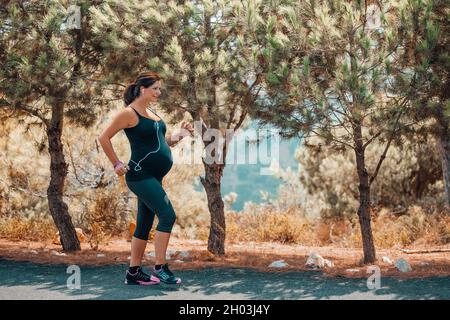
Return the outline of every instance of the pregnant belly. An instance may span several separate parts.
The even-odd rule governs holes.
[[[151,173],[154,177],[162,177],[168,173],[173,165],[173,161],[171,152],[164,152],[163,153],[161,149],[159,152],[152,154],[140,163],[143,171]]]
[[[166,175],[170,170],[172,168],[173,162],[172,156],[171,153],[158,153],[155,158],[154,161],[155,163],[154,168],[155,174],[156,174],[161,177]]]

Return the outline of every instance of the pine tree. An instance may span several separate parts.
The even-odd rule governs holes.
[[[141,1],[109,1],[95,10],[96,18],[93,22],[93,29],[99,37],[104,37],[103,47],[105,56],[104,65],[117,68],[115,81],[128,81],[134,78],[138,72],[151,69],[162,75],[163,87],[167,89],[167,93],[160,97],[160,108],[173,117],[173,123],[180,120],[185,114],[196,122],[203,122],[201,129],[202,144],[208,150],[212,150],[208,157],[202,159],[205,174],[199,178],[206,191],[211,220],[208,251],[221,256],[225,253],[225,240],[226,230],[223,201],[221,195],[221,181],[226,161],[229,138],[223,143],[211,138],[210,132],[221,132],[219,139],[223,142],[226,130],[236,131],[241,127],[248,114],[248,110],[258,95],[262,75],[253,72],[258,61],[256,46],[249,39],[260,17],[255,15],[258,1],[203,0],[199,1],[174,1],[162,2],[149,0]]]
[[[265,97],[257,100],[251,114],[260,119],[263,124],[272,123],[281,129],[282,135],[288,137],[302,135],[307,146],[309,137],[317,136],[335,152],[347,148],[354,152],[359,184],[359,203],[358,214],[361,230],[365,263],[374,263],[376,256],[372,233],[370,188],[379,171],[391,143],[400,138],[402,129],[413,124],[405,123],[405,114],[408,102],[405,96],[394,92],[389,83],[391,76],[391,66],[398,63],[398,54],[403,32],[399,25],[399,13],[396,1],[384,1],[381,6],[373,1],[320,1],[307,0],[303,1],[276,1],[276,7],[265,6],[262,13],[265,23],[259,27],[258,41],[262,46],[263,62],[258,66],[265,71]],[[365,160],[366,150],[372,142],[377,140],[386,145],[375,168],[368,168]]]
[[[99,44],[91,41],[89,25],[89,9],[96,1],[79,1],[77,5],[70,6],[71,1],[27,1],[7,1],[0,9],[0,110],[14,112],[11,116],[22,118],[29,117],[37,120],[33,123],[45,131],[50,159],[50,172],[51,176],[47,191],[48,201],[51,215],[60,233],[62,248],[67,251],[80,250],[80,245],[66,204],[63,199],[65,182],[68,170],[61,139],[64,119],[87,128],[94,122],[99,106],[107,104],[108,100],[102,97],[101,92],[106,88],[97,73],[100,63]]]
[[[409,111],[409,116],[413,119],[423,120],[424,124],[420,130],[411,134],[421,135],[430,133],[436,137],[440,147],[440,152],[447,205],[450,206],[450,73],[450,28],[449,24],[450,12],[450,2],[446,0],[436,0],[422,1],[410,0],[405,2],[401,8],[401,15],[402,23],[405,29],[404,43],[405,49],[403,53],[403,63],[395,69],[396,88],[398,92],[407,92],[412,105]]]

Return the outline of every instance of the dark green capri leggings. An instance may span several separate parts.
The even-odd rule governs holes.
[[[158,179],[154,177],[150,177],[143,180],[135,181],[127,181],[128,188],[138,197],[138,208],[136,226],[134,237],[144,240],[148,240],[149,233],[152,227],[155,215],[158,217],[158,224],[155,230],[162,232],[170,233],[174,224],[176,219],[176,215],[169,199],[162,186],[162,179]]]

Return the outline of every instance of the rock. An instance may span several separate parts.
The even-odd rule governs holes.
[[[325,266],[329,268],[332,268],[334,265],[332,261],[327,259],[324,259]]]
[[[77,234],[78,240],[79,238],[80,243],[82,243],[86,241],[86,236],[81,228],[75,228]]]
[[[405,259],[401,258],[396,260],[395,265],[398,270],[402,272],[408,272],[412,271],[412,269],[410,265]]]
[[[75,228],[76,234],[78,239],[80,243],[82,243],[86,241],[86,237],[82,229],[80,228]],[[59,230],[55,235],[53,239],[53,244],[57,245],[61,245],[60,241]]]
[[[131,260],[131,256],[129,256],[128,255],[127,260]]]
[[[102,258],[106,256],[105,254],[97,254],[97,258]]]
[[[52,250],[51,253],[51,255],[58,256],[66,256],[66,254],[64,253],[57,252],[56,250]]]
[[[289,265],[283,260],[277,260],[279,261],[275,261],[270,264],[269,267],[280,268],[286,267]]]
[[[184,263],[184,261],[180,260],[174,260],[174,263]]]
[[[170,259],[179,259],[177,260],[185,259],[183,260],[190,259],[191,257],[191,255],[189,251],[187,250],[178,251],[172,252],[170,249],[169,252]]]
[[[168,250],[166,253],[166,259],[172,259],[172,256],[176,255],[178,252],[179,251],[172,250]],[[148,257],[152,257],[154,258],[156,257],[155,252],[149,252],[145,255]]]
[[[190,252],[186,250],[182,250],[184,251],[179,251],[179,257],[183,259],[191,258],[190,257]]]
[[[357,269],[346,269],[346,272],[355,273],[359,272],[361,270]]]
[[[33,254],[37,255],[38,253],[38,251],[34,250],[30,250],[30,253]]]
[[[382,257],[382,262],[385,263],[389,264],[393,264],[393,262],[389,257],[385,256]]]
[[[169,249],[166,253],[166,259],[171,259],[172,255],[174,255],[177,251]]]
[[[314,268],[318,268],[319,263],[323,260],[323,258],[315,252],[312,252],[309,256],[305,264],[305,266],[311,267]]]
[[[330,268],[334,266],[334,265],[332,262],[332,261],[325,259],[315,252],[312,252],[308,258],[306,264],[304,264],[308,267],[310,267],[316,269],[325,267],[325,266]]]

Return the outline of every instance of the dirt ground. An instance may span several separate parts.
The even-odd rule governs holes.
[[[362,264],[362,249],[358,248],[318,247],[308,247],[297,245],[286,245],[278,243],[261,243],[251,242],[227,243],[225,248],[226,252],[225,256],[215,257],[207,251],[207,242],[205,241],[171,238],[168,251],[173,253],[169,262],[172,269],[179,270],[218,267],[249,268],[261,271],[280,272],[313,270],[305,266],[306,260],[311,252],[316,252],[326,259],[332,260],[334,267],[323,269],[325,276],[334,277],[366,277],[373,273],[368,273],[367,266]],[[82,251],[60,255],[62,251],[61,246],[49,243],[22,241],[12,241],[0,238],[0,258],[21,261],[29,261],[38,263],[91,265],[118,264],[127,264],[130,256],[130,242],[122,239],[113,239],[104,245],[100,245],[97,251],[91,249],[88,243],[81,243]],[[450,252],[407,254],[403,252],[398,248],[385,250],[381,249],[377,250],[378,261],[374,264],[380,267],[382,276],[390,276],[400,278],[416,278],[432,276],[450,276]],[[399,272],[394,265],[382,262],[382,256],[387,256],[393,261],[399,258],[405,258],[411,265],[413,271],[406,273]],[[151,266],[154,262],[154,257],[147,254],[154,252],[153,242],[149,242],[145,256],[144,266]],[[282,268],[268,268],[269,264],[278,260],[284,260],[289,266]],[[431,248],[434,249],[450,249],[450,245]],[[189,257],[182,257],[181,251],[189,251]],[[405,249],[431,249],[414,247]]]

